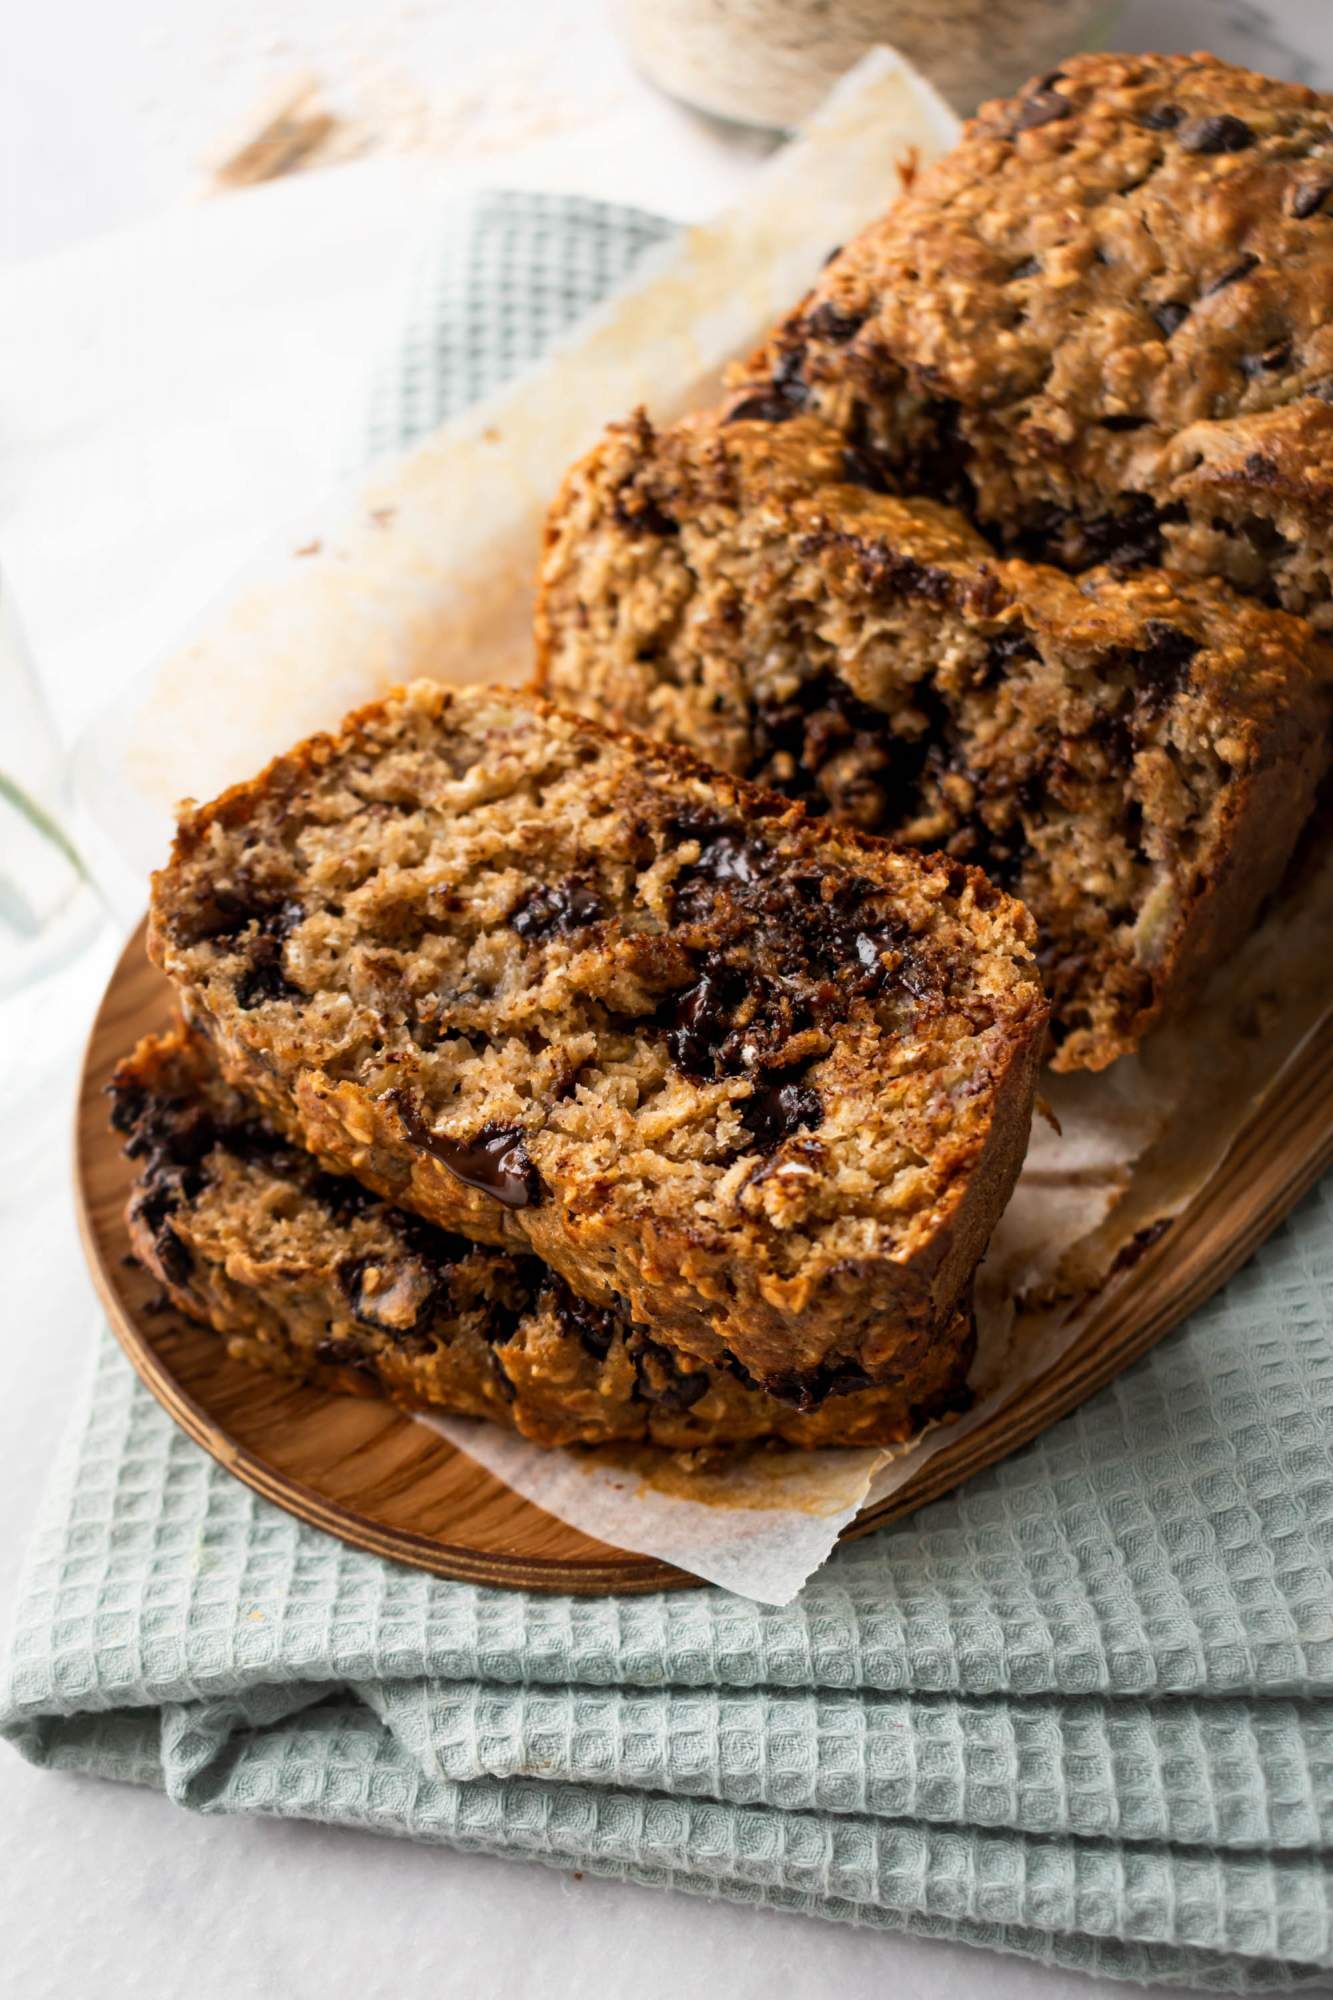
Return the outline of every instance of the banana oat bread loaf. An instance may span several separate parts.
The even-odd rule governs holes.
[[[985,105],[955,149],[924,172],[888,215],[832,258],[810,293],[745,370],[744,408],[779,420],[801,407],[829,416],[900,488],[958,503],[1011,551],[1080,569],[1103,561],[1146,562],[1224,578],[1243,591],[1333,625],[1333,98],[1196,55],[1078,55],[1013,98]]]
[[[553,700],[684,745],[719,765],[876,832],[972,861],[1028,905],[1038,924],[1058,1068],[1101,1068],[1128,1049],[1245,932],[1288,858],[1327,758],[1328,652],[1305,621],[1238,599],[1227,587],[1147,570],[1123,575],[1104,568],[1075,579],[1052,567],[996,558],[955,509],[883,495],[858,454],[821,420],[693,419],[657,434],[643,416],[617,428],[569,476],[548,523],[537,618],[539,675]]]
[[[787,1399],[749,1386],[738,1365],[715,1369],[666,1348],[617,1310],[586,1304],[533,1256],[475,1245],[379,1199],[350,1177],[328,1173],[307,1153],[288,1142],[218,1075],[205,1044],[179,1031],[143,1041],[112,1078],[113,1117],[137,1170],[128,1216],[134,1248],[176,1306],[223,1336],[232,1355],[285,1375],[360,1394],[381,1393],[406,1406],[489,1417],[544,1445],[628,1441],[684,1448],[776,1439],[803,1446],[898,1442],[963,1401],[974,1340],[964,1314],[904,1358],[904,1378],[871,1388],[855,1370],[775,1386]]]
[[[760,1384],[850,1365],[878,1380],[902,1374],[902,1356],[951,1323],[1022,1161],[1046,1016],[1026,911],[961,862],[900,852],[707,769],[681,751],[603,729],[513,690],[453,690],[422,682],[352,716],[337,736],[316,737],[181,821],[171,862],[155,879],[149,945],[228,1076],[310,1151],[447,1230],[541,1256],[579,1295],[651,1326],[661,1342],[717,1364],[733,1358]]]

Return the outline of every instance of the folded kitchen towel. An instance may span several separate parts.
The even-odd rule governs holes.
[[[716,1589],[601,1601],[533,1596],[449,1583],[354,1552],[278,1511],[235,1481],[173,1426],[105,1334],[39,1520],[0,1696],[0,1730],[33,1762],[156,1786],[196,1810],[298,1816],[1022,1953],[1060,1966],[1153,1983],[1249,1992],[1327,1985],[1333,1966],[1333,1184],[1316,1191],[1224,1292],[1113,1386],[1022,1452],[911,1520],[841,1551],[788,1607],[760,1606]],[[548,197],[491,195],[455,218],[401,355],[397,397],[378,392],[375,441],[396,444],[454,405],[458,379],[487,390],[625,272],[666,226],[619,209]]]

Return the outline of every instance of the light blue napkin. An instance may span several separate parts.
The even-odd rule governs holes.
[[[447,1583],[355,1553],[256,1498],[176,1430],[104,1335],[49,1491],[20,1595],[0,1728],[31,1761],[156,1786],[194,1809],[305,1817],[1022,1953],[1069,1968],[1239,1993],[1327,1984],[1333,1954],[1333,1200],[1320,1188],[1219,1298],[1115,1385],[1026,1450],[910,1521],[841,1551],[788,1608],[762,1607],[717,1590],[600,1601],[528,1596]],[[376,397],[373,442],[393,445],[503,378],[624,274],[667,226],[627,211],[549,197],[492,194],[460,210],[420,291],[420,315]]]

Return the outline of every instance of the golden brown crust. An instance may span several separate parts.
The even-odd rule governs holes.
[[[579,1302],[536,1260],[470,1245],[368,1195],[354,1181],[324,1173],[312,1157],[283,1142],[235,1089],[223,1082],[198,1038],[179,1030],[143,1040],[113,1078],[114,1117],[137,1171],[127,1217],[135,1251],[178,1308],[223,1336],[234,1356],[281,1374],[364,1396],[383,1393],[406,1407],[490,1418],[543,1445],[631,1441],[685,1450],[774,1439],[802,1446],[897,1443],[963,1401],[973,1338],[966,1314],[920,1349],[903,1380],[869,1389],[851,1376],[785,1384],[785,1401],[747,1385],[733,1368],[712,1369],[669,1350],[618,1314]]]
[[[1011,99],[984,105],[955,149],[923,174],[898,204],[830,263],[811,292],[742,373],[747,398],[819,411],[879,458],[903,489],[956,500],[1008,546],[1080,569],[1103,559],[1158,562],[1195,574],[1212,574],[1327,626],[1333,618],[1333,515],[1327,495],[1333,390],[1333,98],[1224,64],[1210,56],[1102,55],[1076,56]],[[1214,505],[1220,480],[1230,499]]]
[[[1331,657],[1304,622],[1244,601],[1224,586],[1156,572],[1091,571],[1076,581],[1054,568],[998,558],[956,510],[875,490],[859,457],[829,425],[802,415],[779,424],[722,415],[655,431],[642,416],[617,427],[568,476],[548,519],[537,603],[538,673],[547,692],[580,711],[660,735],[883,834],[980,862],[1030,906],[1041,932],[1061,1068],[1099,1067],[1131,1049],[1165,1009],[1180,1005],[1273,888],[1305,817],[1326,756]]]
[[[624,1307],[666,1344],[714,1361],[730,1353],[759,1380],[852,1362],[878,1378],[953,1317],[1020,1166],[1045,1019],[1025,911],[960,864],[902,854],[709,771],[687,755],[594,727],[510,690],[444,690],[423,683],[353,716],[338,737],[318,737],[183,821],[172,862],[155,880],[150,945],[228,1075],[306,1146],[395,1202],[476,1240],[532,1249],[587,1298]]]

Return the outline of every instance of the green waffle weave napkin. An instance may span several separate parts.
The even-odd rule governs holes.
[[[1333,1948],[1333,1194],[1320,1188],[1225,1291],[1116,1384],[1025,1450],[910,1521],[839,1552],[788,1607],[761,1606],[715,1589],[634,1599],[549,1598],[451,1584],[362,1555],[292,1520],[234,1481],[172,1425],[105,1335],[47,1496],[27,1568],[0,1706],[0,1730],[33,1762],[155,1786],[195,1810],[297,1816],[1021,1953],[1059,1966],[1153,1983],[1247,1992],[1327,1985]],[[420,311],[372,424],[375,444],[395,444],[524,363],[667,232],[654,219],[585,202],[494,194],[455,213],[419,295]]]

